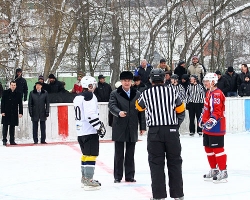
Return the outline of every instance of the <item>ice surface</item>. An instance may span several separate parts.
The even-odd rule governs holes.
[[[50,144],[44,145],[36,145],[0,146],[0,200],[100,200],[148,200],[151,196],[151,184],[150,173],[147,160],[146,140],[146,136],[142,136],[136,146],[136,173],[135,175],[136,183],[125,183],[123,179],[121,184],[113,183],[113,165],[114,145],[112,142],[100,143],[100,155],[98,159],[95,175],[95,179],[99,180],[102,184],[102,189],[97,191],[84,191],[80,183],[81,178],[80,163],[81,153],[77,142],[66,142],[62,144],[50,142]],[[183,164],[183,172],[185,200],[223,200],[250,199],[250,147],[249,142],[250,138],[250,134],[245,133],[239,134],[228,134],[225,138],[225,149],[228,156],[228,183],[218,184],[203,181],[202,177],[209,169],[202,143],[202,138],[197,135],[194,138],[187,135],[181,136]]]

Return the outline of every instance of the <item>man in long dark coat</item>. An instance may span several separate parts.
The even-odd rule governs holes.
[[[46,144],[45,140],[46,138],[46,120],[49,115],[49,106],[50,106],[49,102],[48,93],[47,91],[42,89],[42,83],[40,82],[36,82],[34,90],[30,92],[28,104],[29,112],[33,125],[33,136],[34,144],[37,144],[38,142],[38,123],[40,119],[41,140],[41,144]]]
[[[141,93],[132,87],[133,74],[129,71],[125,71],[120,74],[120,78],[122,85],[115,90],[110,94],[109,106],[110,112],[114,115],[112,127],[112,140],[115,141],[114,171],[114,183],[120,183],[123,176],[123,167],[125,167],[125,182],[137,182],[134,178],[135,172],[134,157],[135,149],[135,145],[138,140],[138,121],[140,124],[140,134],[143,134],[146,129],[145,114],[144,112],[140,113],[135,107],[135,101],[137,100]],[[125,162],[124,161],[124,144],[126,145]]]
[[[16,145],[15,140],[15,126],[18,126],[19,121],[18,118],[22,117],[23,113],[23,107],[22,98],[20,93],[16,91],[16,84],[15,80],[10,82],[10,87],[9,89],[4,91],[3,94],[1,101],[1,106],[2,122],[3,126],[2,130],[3,138],[3,145],[6,146],[7,142],[7,137],[8,129],[9,127],[10,140],[10,144],[12,145]]]

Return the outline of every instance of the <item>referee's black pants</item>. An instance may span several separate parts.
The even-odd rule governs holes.
[[[177,126],[156,126],[154,127],[150,127],[148,133],[147,147],[148,153],[148,160],[150,168],[152,184],[151,186],[152,188],[153,198],[160,199],[167,197],[166,187],[165,172],[165,157],[167,162],[169,182],[170,193],[170,197],[173,198],[184,197],[183,190],[182,168],[181,147],[179,137],[179,132]]]
[[[190,102],[189,105],[189,121],[190,119],[189,125],[189,129],[190,133],[194,133],[196,132],[195,129],[195,118],[196,116],[197,124],[197,133],[200,132],[202,132],[202,130],[198,125],[198,121],[202,112],[203,106],[205,104],[201,103],[194,103]]]
[[[135,150],[135,146],[136,142],[119,142],[115,141],[115,147],[114,166],[114,178],[120,180],[122,179],[123,175],[123,166],[125,169],[125,179],[129,179],[134,178],[135,172],[134,156]],[[126,145],[125,156],[125,162],[124,159],[124,144]]]

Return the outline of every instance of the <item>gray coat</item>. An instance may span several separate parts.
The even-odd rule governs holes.
[[[113,119],[112,130],[112,140],[114,141],[125,142],[137,142],[138,140],[138,121],[140,125],[140,130],[146,130],[146,127],[145,112],[139,112],[135,108],[135,101],[139,98],[140,94],[140,92],[135,89],[131,87],[130,92],[130,97],[129,99],[127,95],[122,88],[122,86],[120,86],[110,94],[109,106],[110,112],[114,115]],[[123,118],[118,116],[120,111],[125,111],[127,112],[127,116]]]
[[[38,93],[36,89],[34,89],[34,90],[30,92],[28,104],[29,112],[30,116],[32,121],[46,121],[46,114],[48,117],[49,113],[49,100],[47,91],[46,91],[42,89],[40,95]]]

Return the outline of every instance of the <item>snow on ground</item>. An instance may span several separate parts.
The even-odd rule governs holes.
[[[89,200],[124,200],[128,199],[133,200],[148,200],[151,196],[151,182],[149,169],[147,159],[146,140],[146,136],[142,136],[136,146],[136,183],[113,183],[113,164],[114,146],[112,142],[100,143],[100,155],[98,159],[95,176],[102,184],[102,189],[98,191],[85,191],[80,186],[81,173],[80,170],[80,161],[81,155],[79,147],[76,142],[52,143],[45,145],[34,145],[0,146],[0,200],[80,200],[84,199]],[[249,144],[250,134],[245,133],[239,134],[230,134],[226,135],[225,144],[226,153],[228,154],[228,172],[229,176],[228,183],[217,184],[203,181],[202,175],[208,171],[209,167],[202,144],[202,138],[197,135],[193,138],[186,135],[181,136],[183,164],[183,172],[185,200],[224,200],[249,199],[250,193],[250,161],[249,157],[250,153],[250,146]]]

